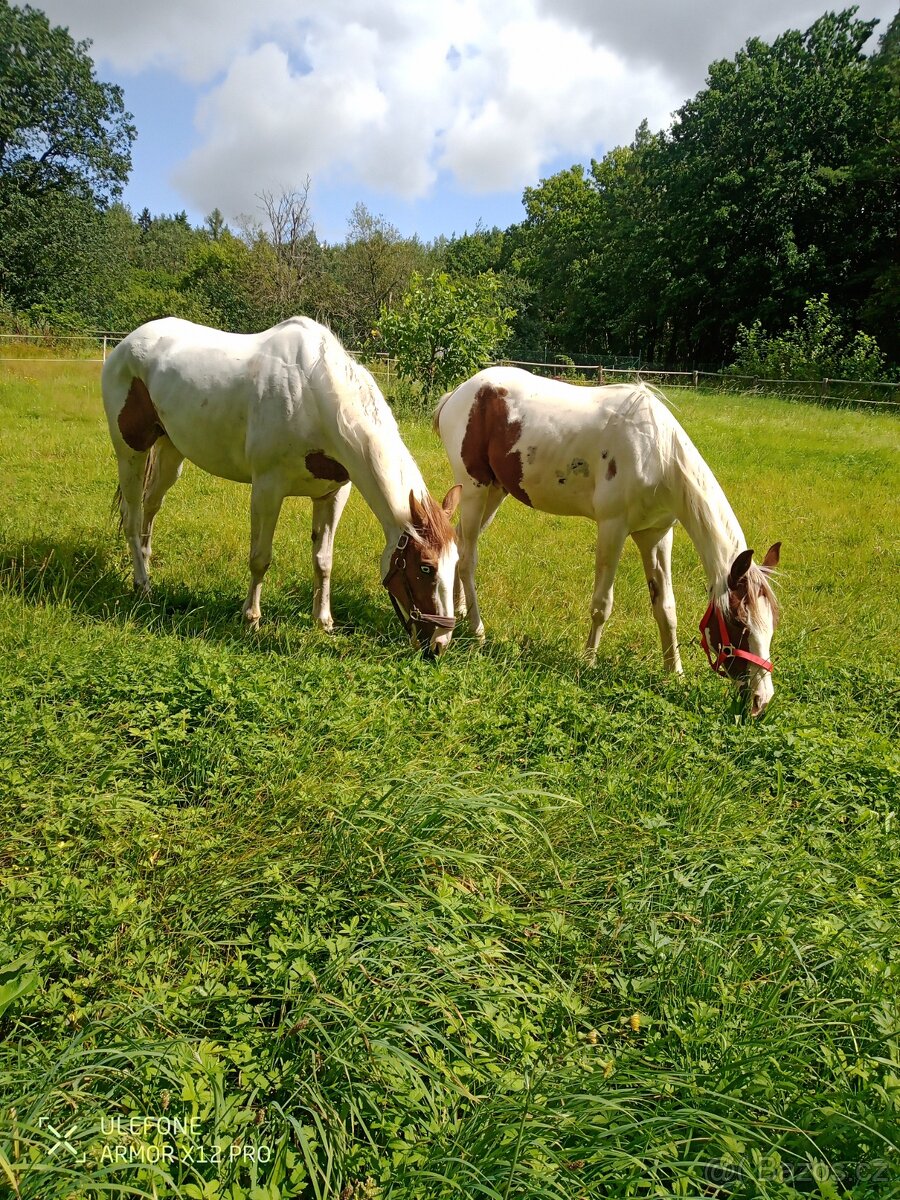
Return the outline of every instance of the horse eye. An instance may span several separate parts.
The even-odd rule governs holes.
[[[431,565],[422,563],[420,567],[421,573],[427,576],[433,575],[433,568]]]

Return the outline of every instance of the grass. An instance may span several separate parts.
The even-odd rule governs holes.
[[[709,460],[757,549],[782,539],[782,625],[775,640],[776,700],[761,723],[740,722],[693,640],[705,586],[692,546],[678,535],[674,567],[688,675],[682,682],[664,678],[637,552],[628,551],[618,577],[616,606],[597,669],[580,665],[592,567],[591,526],[504,506],[483,544],[480,574],[489,641],[483,652],[462,636],[436,666],[406,649],[377,579],[380,527],[355,496],[338,533],[334,601],[341,632],[330,639],[312,630],[307,503],[285,505],[256,637],[239,628],[247,548],[247,491],[188,469],[159,517],[154,599],[135,601],[109,509],[114,474],[92,363],[0,365],[1,454],[8,501],[0,513],[0,920],[0,1193],[33,1200],[129,1196],[278,1200],[285,1198],[556,1197],[900,1197],[900,992],[896,558],[897,418],[810,408],[767,399],[684,394],[678,415]],[[406,420],[403,433],[437,495],[451,482],[427,422]]]

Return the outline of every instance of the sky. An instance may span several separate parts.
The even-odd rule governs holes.
[[[216,206],[234,227],[242,215],[260,221],[260,194],[300,188],[309,177],[312,217],[321,239],[343,241],[353,205],[360,201],[408,235],[427,240],[484,226],[506,226],[523,218],[522,191],[556,172],[630,141],[642,118],[655,130],[665,127],[676,109],[703,86],[710,61],[732,57],[752,35],[770,40],[788,28],[806,29],[829,6],[825,0],[455,0],[153,0],[31,0],[79,40],[89,37],[99,79],[120,84],[137,128],[132,174],[123,198],[136,214],[146,205],[154,215],[185,210],[196,225]],[[859,17],[880,19],[877,38],[895,13],[897,0],[859,0]]]

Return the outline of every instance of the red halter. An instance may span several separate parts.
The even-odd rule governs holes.
[[[726,675],[725,663],[730,659],[735,658],[743,659],[769,672],[773,669],[772,662],[733,645],[722,612],[715,603],[711,601],[699,625],[702,645],[712,669],[719,674]],[[718,619],[720,642],[718,656],[714,659],[707,635],[714,611]]]

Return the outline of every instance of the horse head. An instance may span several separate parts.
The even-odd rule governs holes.
[[[771,643],[778,617],[778,605],[768,578],[779,562],[780,543],[776,543],[768,550],[761,567],[753,563],[753,549],[742,551],[734,560],[727,577],[727,592],[720,602],[712,601],[700,625],[702,641],[711,665],[718,673],[728,676],[749,699],[751,716],[760,716],[771,700],[774,692],[772,680]]]
[[[455,624],[454,607],[454,588],[458,557],[455,532],[450,522],[459,502],[461,487],[457,485],[449,491],[440,506],[427,492],[421,499],[409,491],[410,525],[401,535],[390,556],[388,568],[383,580],[393,605],[413,644],[439,655],[449,644]]]

